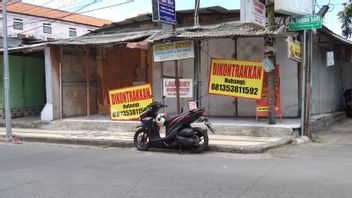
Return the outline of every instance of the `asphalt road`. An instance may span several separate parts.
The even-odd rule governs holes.
[[[339,124],[337,129],[331,129],[335,136],[328,132],[321,133],[321,143],[310,143],[284,147],[265,154],[253,155],[221,153],[187,154],[181,155],[174,151],[155,151],[141,152],[131,149],[103,148],[45,144],[24,143],[20,145],[0,143],[0,198],[7,198],[66,198],[75,197],[90,198],[121,197],[125,198],[174,197],[229,197],[244,198],[263,197],[267,198],[274,197],[335,197],[351,197],[352,192],[352,123],[349,119],[347,123]]]

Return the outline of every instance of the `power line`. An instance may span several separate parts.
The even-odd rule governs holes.
[[[106,9],[108,8],[117,6],[134,2],[134,0],[128,0],[124,2],[111,5],[99,8],[86,11],[82,12],[78,12],[81,10],[95,3],[95,1],[92,3],[87,4],[89,5],[85,5],[75,11],[61,17],[51,20],[39,20],[38,22],[44,21],[48,21],[48,22],[52,23],[69,16],[77,14],[85,13],[94,11],[99,10]],[[20,34],[37,29],[43,27],[43,25],[40,25],[40,26],[27,30],[21,32],[16,34]]]
[[[97,2],[94,1],[93,3],[88,3],[90,4],[85,5],[73,12],[69,13],[66,15],[59,17],[55,19],[49,20],[39,20],[38,22],[44,21],[48,21],[48,22],[52,23],[69,16],[78,14],[83,13],[91,12],[94,11],[108,8],[125,4],[133,2],[135,0],[127,0],[127,1],[120,3],[95,9],[82,12],[78,12],[81,10]],[[40,25],[40,26],[27,30],[15,34],[20,34],[37,29],[43,27],[43,25]]]
[[[65,4],[57,8],[50,8],[50,10],[49,11],[42,13],[45,14],[50,14],[50,12],[53,12],[62,9],[68,6],[71,6],[78,3],[74,3],[70,2]],[[47,19],[39,19],[41,20],[35,19],[27,19],[29,20],[23,21],[23,25],[26,25],[36,23],[38,22],[47,21]],[[38,6],[30,10],[33,14],[35,10],[38,10],[42,8],[42,6]],[[12,27],[15,25],[11,24],[13,25],[9,25],[6,27]],[[31,15],[30,11],[29,13],[26,13],[26,15]],[[19,2],[14,2],[10,5],[17,3]]]
[[[94,11],[105,9],[118,6],[125,4],[131,3],[135,1],[133,0],[127,0],[127,1],[120,3],[107,6],[99,8],[86,11],[81,12],[77,12],[80,14]]]

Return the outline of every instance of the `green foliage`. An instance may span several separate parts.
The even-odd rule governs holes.
[[[351,0],[349,3],[345,2],[341,4],[344,6],[343,10],[338,13],[338,17],[341,23],[342,35],[347,38],[350,38],[352,35],[352,7]]]

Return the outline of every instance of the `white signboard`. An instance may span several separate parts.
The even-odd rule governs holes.
[[[189,106],[189,110],[192,110],[197,109],[197,105],[196,101],[190,101],[188,102]]]
[[[193,83],[192,79],[179,79],[179,90],[180,98],[192,98],[193,96]],[[175,79],[163,79],[163,85],[164,83],[163,90],[163,96],[167,97],[168,98],[175,98],[176,96],[176,86]]]
[[[312,15],[313,7],[313,0],[275,0],[274,6],[275,12],[288,15],[299,16],[308,15]]]
[[[266,25],[266,9],[265,4],[262,3],[258,0],[241,0],[240,16],[242,24],[243,23],[250,23],[263,27],[267,26]]]
[[[162,44],[158,44],[153,46],[153,54],[154,62],[159,62],[172,60],[185,59],[190,58],[194,58],[194,51],[193,42],[191,41],[182,41],[180,42],[174,42]]]
[[[334,52],[332,51],[328,51],[327,54],[327,66],[333,66],[334,64]]]

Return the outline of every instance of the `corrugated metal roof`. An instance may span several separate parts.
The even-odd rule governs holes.
[[[261,28],[248,24],[235,21],[233,22],[229,22],[212,25],[203,25],[199,27],[193,27],[179,28],[174,32],[166,32],[159,29],[154,29],[132,32],[128,32],[105,35],[100,35],[84,36],[52,42],[48,45],[93,45],[114,44],[118,44],[135,41],[142,41],[152,43],[182,40],[189,39],[189,40],[196,39],[228,38],[239,37],[263,37],[267,35],[278,36],[296,35],[299,32],[290,32],[286,25],[277,25],[274,29]],[[347,44],[352,44],[352,42],[345,39],[333,33],[324,26],[322,31],[337,39],[341,40]]]
[[[157,30],[149,30],[147,31],[137,32],[121,33],[105,35],[104,35],[82,36],[68,39],[61,40],[50,43],[50,45],[93,45],[114,44],[125,43],[127,42],[144,40],[146,38],[156,33]]]
[[[295,34],[296,33],[287,33],[287,26],[279,26],[272,30],[257,27],[249,24],[241,23],[237,21],[235,22],[229,22],[212,25],[203,25],[199,27],[195,28],[193,27],[177,28],[175,32],[166,32],[159,29],[154,29],[146,30],[135,32],[130,32],[118,33],[106,35],[98,35],[84,36],[67,39],[54,42],[50,43],[52,45],[93,45],[112,44],[116,44],[134,41],[139,41],[143,40],[150,43],[157,42],[178,40],[187,39],[203,39],[216,38],[239,37],[255,37],[259,36],[272,35]]]
[[[344,37],[341,36],[335,33],[329,29],[327,27],[323,26],[322,31],[327,34],[338,40],[350,45],[352,45],[352,41],[344,38]]]
[[[289,35],[296,34],[296,32],[287,32],[287,26],[284,25],[278,26],[272,29],[265,28],[261,28],[254,26],[250,24],[243,23],[237,22],[228,22],[215,25],[201,26],[197,28],[185,28],[176,30],[177,33],[167,32],[161,32],[156,34],[152,36],[147,39],[148,42],[157,42],[167,40],[190,39],[203,39],[216,38],[239,37],[255,37],[269,35]]]

